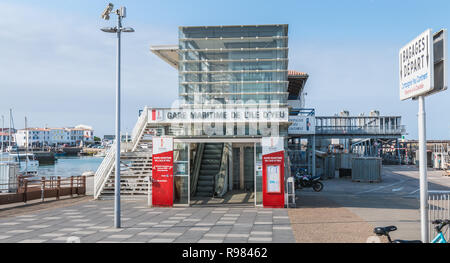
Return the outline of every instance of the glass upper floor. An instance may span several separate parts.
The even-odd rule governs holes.
[[[226,102],[236,100],[259,100],[276,101],[280,103],[285,103],[287,99],[286,95],[288,84],[287,78],[288,58],[288,50],[287,25],[261,25],[257,26],[224,26],[202,27],[179,27],[179,87],[180,97],[185,100],[187,104],[195,104],[208,99],[214,99]]]
[[[179,26],[179,36],[180,40],[189,39],[212,38],[238,38],[245,37],[249,38],[276,37],[286,37],[288,32],[288,25],[284,24],[280,24],[276,25],[239,25],[217,26]]]

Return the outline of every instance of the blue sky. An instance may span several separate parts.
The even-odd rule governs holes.
[[[177,71],[148,51],[150,45],[177,44],[178,26],[203,25],[252,24],[289,24],[289,69],[307,72],[310,76],[307,85],[307,106],[316,108],[317,115],[332,115],[344,109],[355,115],[377,109],[384,115],[401,115],[408,132],[407,138],[417,138],[417,101],[400,101],[398,93],[397,55],[400,48],[426,29],[431,28],[435,31],[450,26],[450,1],[365,1],[347,0],[335,1],[233,1],[114,1],[115,6],[126,5],[128,15],[123,24],[134,27],[137,32],[123,36],[123,119],[122,129],[131,132],[137,117],[138,110],[144,106],[169,107],[177,96],[178,84]],[[102,21],[99,16],[108,2],[93,0],[38,1],[2,0],[0,4],[2,15],[0,22],[0,113],[7,118],[9,108],[13,108],[16,128],[24,127],[24,116],[28,116],[29,126],[69,126],[81,123],[94,126],[97,135],[112,134],[114,129],[115,46],[114,35],[101,32],[98,28],[114,24],[114,20]],[[450,139],[450,94],[448,90],[426,98],[427,124],[427,139]]]

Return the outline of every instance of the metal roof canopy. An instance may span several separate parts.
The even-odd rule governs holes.
[[[288,80],[289,84],[288,85],[289,99],[297,99],[303,90],[305,86],[307,80],[309,76],[308,74],[291,70],[289,70],[288,73]]]
[[[151,52],[155,54],[159,57],[165,61],[170,65],[175,68],[178,69],[179,62],[178,53],[179,48],[178,45],[158,45],[154,46],[150,47]]]

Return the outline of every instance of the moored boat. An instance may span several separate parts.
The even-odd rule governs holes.
[[[35,155],[32,153],[17,153],[3,152],[5,153],[0,153],[0,162],[5,163],[14,163],[19,164],[19,173],[28,176],[37,176],[39,164],[39,160],[36,160]]]

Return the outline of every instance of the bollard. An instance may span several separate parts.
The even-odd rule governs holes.
[[[24,183],[24,187],[23,198],[23,202],[26,203],[27,201],[27,190],[28,182],[25,178]]]
[[[77,196],[79,195],[79,191],[80,183],[79,176],[77,176],[75,177],[76,183],[75,192],[77,195]]]
[[[41,200],[43,203],[45,196],[45,186],[46,180],[45,182],[45,177],[42,177],[41,180]]]
[[[56,199],[59,200],[60,198],[61,182],[61,178],[59,175],[57,178],[57,190]]]
[[[20,193],[21,189],[22,191],[21,187],[22,189],[21,180],[22,179],[20,174],[17,178],[17,187],[16,192],[19,193]]]
[[[70,196],[73,197],[73,176],[71,176],[70,179]]]
[[[82,178],[82,182],[83,192],[82,190],[83,195],[86,195],[86,176],[83,176]]]
[[[152,180],[151,176],[152,175],[148,176],[148,182],[147,197],[147,203],[148,207],[151,207],[152,205],[151,187],[151,180]]]

